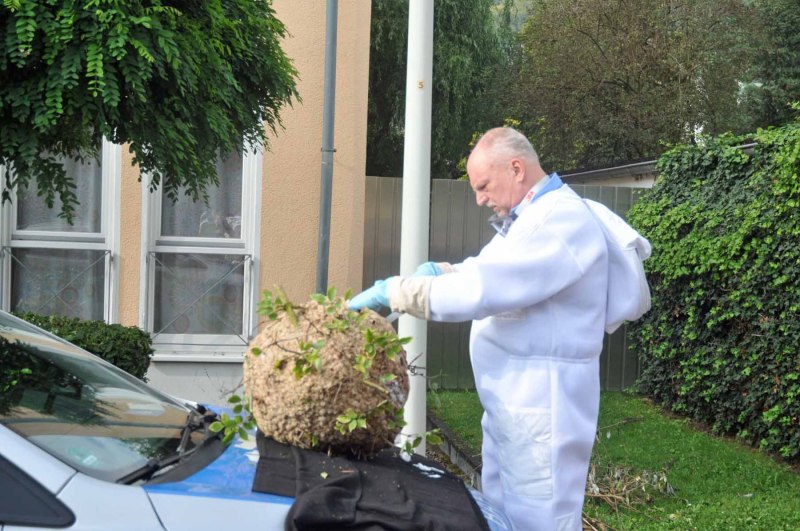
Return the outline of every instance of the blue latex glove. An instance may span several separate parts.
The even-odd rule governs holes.
[[[441,271],[437,265],[433,262],[429,261],[419,265],[415,271],[412,275],[413,277],[424,276],[437,276],[441,274]]]
[[[384,307],[389,308],[388,293],[388,282],[385,280],[378,280],[372,287],[353,297],[348,303],[349,310],[360,310],[365,307],[377,311]]]

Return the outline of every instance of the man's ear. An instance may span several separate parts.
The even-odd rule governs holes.
[[[525,167],[522,161],[518,159],[512,159],[511,164],[513,169],[514,175],[514,180],[519,183],[523,182],[525,177]]]

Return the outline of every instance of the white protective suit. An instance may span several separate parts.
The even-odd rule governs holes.
[[[579,530],[589,461],[596,430],[599,402],[599,360],[604,334],[608,268],[607,248],[602,230],[582,199],[566,185],[537,197],[525,207],[504,236],[498,234],[476,256],[454,265],[442,264],[447,273],[436,277],[406,278],[388,286],[391,308],[436,321],[458,322],[473,319],[470,343],[470,354],[477,390],[483,406],[482,491],[489,500],[506,512],[517,530]]]

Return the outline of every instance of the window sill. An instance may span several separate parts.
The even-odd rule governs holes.
[[[151,363],[165,363],[163,362],[176,363],[242,363],[244,358],[244,354],[211,354],[207,355],[189,354],[156,354],[151,359]]]
[[[211,349],[207,347],[204,349],[187,345],[182,348],[175,348],[175,346],[160,345],[153,345],[156,351],[150,361],[156,363],[172,362],[229,363],[242,363],[246,349],[246,347],[219,347]]]

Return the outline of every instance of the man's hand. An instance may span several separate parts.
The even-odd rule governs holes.
[[[362,292],[351,299],[348,303],[349,310],[359,310],[366,307],[376,311],[389,306],[388,295],[388,284],[387,280],[378,280],[372,287]]]
[[[419,265],[415,271],[412,276],[414,277],[423,276],[438,276],[442,273],[437,264],[429,261]]]

